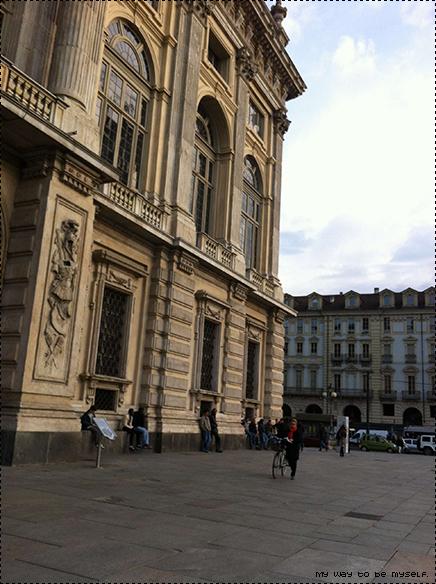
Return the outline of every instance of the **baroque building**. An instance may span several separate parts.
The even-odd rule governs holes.
[[[436,413],[435,368],[435,288],[431,287],[421,292],[410,288],[400,292],[375,289],[373,294],[362,294],[352,291],[335,295],[322,295],[315,293],[305,296],[285,295],[285,302],[298,312],[298,318],[287,319],[285,327],[285,384],[284,399],[295,412],[334,414],[348,416],[352,427],[364,427],[368,421],[370,425],[389,428],[433,423]]]
[[[289,40],[281,24],[286,12],[279,1],[270,11],[263,0],[88,1],[2,2],[2,51],[1,80],[3,131],[2,190],[3,375],[2,386],[4,462],[40,462],[78,457],[83,440],[79,431],[79,416],[93,403],[115,429],[129,407],[144,406],[155,448],[198,448],[198,419],[202,410],[214,405],[227,448],[242,443],[240,417],[249,414],[276,417],[282,412],[283,321],[294,310],[284,304],[278,269],[282,147],[288,126],[286,102],[304,93],[305,85],[285,48]]]

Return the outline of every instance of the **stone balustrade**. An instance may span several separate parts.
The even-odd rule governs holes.
[[[2,58],[1,69],[1,91],[8,96],[17,102],[25,109],[35,114],[39,117],[61,128],[64,112],[68,106],[63,100],[57,97],[17,68],[6,59]]]
[[[118,206],[128,211],[141,219],[147,224],[160,230],[165,230],[166,217],[165,212],[149,201],[142,195],[119,183],[114,182],[109,184],[104,185],[103,190],[104,195]]]
[[[197,234],[197,247],[208,256],[230,269],[234,269],[234,260],[235,254],[223,244],[217,241],[205,233],[202,232]]]
[[[255,269],[252,268],[247,270],[247,277],[251,283],[253,283],[260,291],[269,296],[274,298],[275,294],[275,284],[267,277],[262,275]]]

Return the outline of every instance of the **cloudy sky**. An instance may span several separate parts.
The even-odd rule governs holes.
[[[433,35],[434,1],[319,1],[285,0],[288,11],[285,27],[291,39],[288,49],[308,88],[304,95],[287,104],[292,126],[286,136],[282,206],[280,276],[286,292],[297,296],[315,291],[326,294],[353,289],[362,292],[371,292],[374,287],[402,290],[409,286],[422,290],[433,284],[434,243],[434,138]]]

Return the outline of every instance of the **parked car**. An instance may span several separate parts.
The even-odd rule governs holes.
[[[359,429],[361,430],[357,430],[354,434],[353,433],[350,439],[350,444],[357,445],[359,445],[364,436],[366,436],[366,430],[364,429]],[[384,438],[387,438],[388,432],[385,430],[370,429],[370,435],[377,435]]]
[[[434,435],[422,435],[418,440],[418,450],[422,452],[426,455],[431,455],[436,453],[436,440]]]
[[[393,443],[389,441],[385,438],[377,435],[370,435],[369,436],[365,435],[361,441],[359,446],[360,450],[364,451],[368,451],[370,450],[374,451],[393,452],[398,452],[398,447]]]
[[[418,445],[418,441],[417,439],[409,438],[403,438],[403,447],[402,452],[405,453],[417,453],[419,452]]]

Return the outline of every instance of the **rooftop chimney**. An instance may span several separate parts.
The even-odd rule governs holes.
[[[380,291],[381,290],[377,287],[375,287],[374,290],[374,294],[378,294]]]

